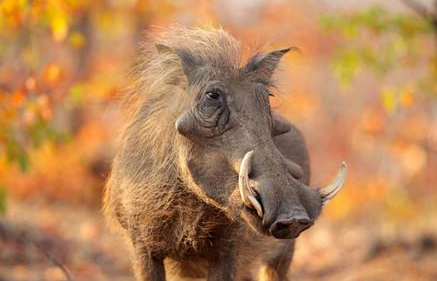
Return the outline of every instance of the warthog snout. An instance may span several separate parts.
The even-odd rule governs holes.
[[[277,219],[270,227],[270,232],[273,237],[280,239],[285,239],[294,238],[298,237],[300,233],[312,226],[314,222],[308,215],[304,210],[300,212],[295,214],[289,217]]]
[[[251,227],[259,232],[272,236],[278,239],[288,239],[297,238],[304,231],[312,226],[317,218],[323,206],[338,193],[344,182],[346,174],[346,167],[343,162],[333,182],[326,187],[321,189],[313,188],[296,179],[290,169],[289,163],[286,163],[286,168],[281,169],[281,165],[273,163],[280,163],[273,161],[268,163],[268,158],[260,156],[255,160],[255,151],[249,151],[244,156],[241,162],[239,172],[239,188],[242,201],[246,208],[243,212],[243,217]],[[278,172],[272,174],[273,169]]]

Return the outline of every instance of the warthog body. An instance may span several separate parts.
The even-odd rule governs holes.
[[[340,172],[339,179],[325,189],[318,190],[308,186],[310,174],[308,155],[302,136],[296,129],[271,111],[269,101],[271,77],[281,57],[288,49],[255,56],[244,66],[239,66],[239,48],[234,39],[222,30],[209,30],[174,28],[160,36],[151,38],[145,46],[136,71],[136,81],[128,98],[131,111],[130,117],[121,134],[121,147],[114,161],[111,175],[106,187],[104,203],[105,213],[130,239],[134,249],[134,266],[137,280],[164,281],[167,277],[172,280],[191,280],[197,278],[206,278],[210,281],[251,280],[287,280],[287,271],[292,258],[295,238],[316,220],[324,203],[333,197],[341,185],[344,175]]]

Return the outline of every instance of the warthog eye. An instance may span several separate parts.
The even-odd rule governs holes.
[[[218,100],[220,98],[220,94],[216,91],[210,91],[206,93],[206,96],[210,99],[214,100]]]

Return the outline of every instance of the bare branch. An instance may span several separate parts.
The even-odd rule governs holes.
[[[423,4],[419,3],[414,0],[399,0],[402,2],[408,7],[415,12],[427,20],[433,22],[435,19],[434,15],[429,12],[427,8]]]
[[[60,268],[63,272],[65,276],[67,281],[74,281],[68,269],[51,253],[37,242],[33,241],[33,245],[45,255],[49,260],[53,262],[53,264]]]

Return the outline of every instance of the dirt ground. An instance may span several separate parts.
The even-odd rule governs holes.
[[[106,228],[99,209],[69,205],[11,201],[8,206],[8,212],[5,218],[0,220],[0,281],[67,280],[57,261],[67,269],[73,280],[95,281],[106,280],[133,280],[130,268],[130,254],[127,246]],[[360,219],[334,220],[323,217],[314,227],[299,238],[294,262],[290,271],[290,280],[370,280],[374,281],[437,280],[437,219],[434,215],[414,220],[414,224],[408,223],[393,224],[383,220]]]

